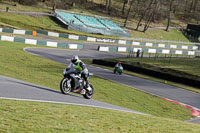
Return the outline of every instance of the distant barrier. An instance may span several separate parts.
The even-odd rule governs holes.
[[[5,41],[16,42],[28,44],[37,45],[47,46],[54,47],[68,48],[71,49],[82,49],[83,47],[83,45],[79,44],[62,43],[61,43],[50,41],[41,40],[33,39],[29,39],[25,38],[17,37],[8,36],[0,35],[0,40]]]
[[[183,50],[169,49],[153,48],[136,47],[132,46],[133,47],[129,47],[113,46],[99,46],[98,49],[99,51],[108,52],[127,52],[132,54],[137,52],[139,49],[140,53],[155,54],[171,55],[175,55],[179,56],[177,55],[193,56],[200,56],[200,51],[187,50]]]
[[[80,40],[96,42],[112,43],[121,44],[135,46],[150,47],[167,48],[171,49],[175,49],[192,50],[198,50],[199,48],[198,46],[184,45],[176,45],[164,44],[154,43],[140,42],[125,40],[106,39],[102,38],[98,38],[83,36],[74,35],[59,33],[49,32],[41,30],[37,30],[38,33],[43,34],[50,36],[65,38],[69,39]]]
[[[56,37],[71,39],[76,40],[80,40],[96,42],[111,43],[122,44],[131,46],[140,47],[146,47],[150,48],[150,47],[154,48],[171,49],[189,50],[195,50],[193,51],[200,50],[200,46],[184,45],[175,45],[165,44],[157,43],[139,42],[127,40],[117,40],[113,39],[97,38],[93,37],[81,36],[69,34],[60,33],[52,32],[41,30],[37,30],[36,29],[37,33],[46,35]],[[23,34],[32,35],[32,31],[23,30],[9,29],[0,28],[0,32],[4,32],[16,34]]]

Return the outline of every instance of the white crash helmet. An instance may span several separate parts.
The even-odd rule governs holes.
[[[76,55],[72,57],[71,61],[73,64],[77,64],[79,59],[80,58]]]

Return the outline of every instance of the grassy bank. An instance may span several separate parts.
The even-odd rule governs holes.
[[[35,17],[28,16],[26,15],[22,15],[10,13],[2,12],[0,15],[0,21],[6,24],[12,25],[20,28],[32,30],[35,29],[42,29],[60,32],[88,36],[103,38],[119,39],[119,37],[107,36],[97,35],[91,34],[75,31],[67,30],[61,27],[55,22],[50,18],[45,16]],[[167,32],[161,29],[152,29],[154,30],[149,30],[144,33],[139,31],[131,30],[130,29],[131,37],[142,38],[152,39],[165,40],[181,41],[185,41],[188,42],[188,40],[179,30],[173,29],[169,30],[169,32]],[[33,8],[35,7],[23,6],[19,5],[15,8],[11,6],[12,8],[18,10],[19,7],[19,10],[24,7],[25,11],[32,11],[32,7]],[[83,11],[81,9],[75,9],[71,10],[79,13]],[[117,20],[120,18],[111,17],[110,15],[110,19]],[[95,11],[91,12],[90,10],[90,15],[91,13],[93,15],[97,13]],[[3,7],[0,6],[0,8],[5,8],[6,5],[2,5]],[[40,11],[40,8],[36,8],[36,11]],[[101,13],[98,15],[103,16],[106,14],[101,14]],[[87,11],[84,11],[86,13],[87,15]],[[44,13],[45,11],[46,9],[44,9]],[[119,19],[122,21],[125,21],[123,20]],[[46,10],[48,11],[50,11],[50,10]]]
[[[139,115],[135,114],[109,110],[94,108],[77,106],[69,105],[55,104],[47,103],[29,102],[8,100],[4,100],[0,99],[0,115],[1,113],[0,122],[0,132],[4,133],[5,132],[53,132],[57,132],[61,133],[64,132],[71,133],[90,132],[94,133],[105,132],[114,133],[129,132],[141,132],[143,133],[148,132],[158,133],[163,132],[172,133],[170,132],[192,133],[196,133],[200,132],[200,125],[193,124],[169,119],[165,119],[157,117]]]
[[[5,24],[11,25],[22,29],[31,30],[42,29],[42,30],[58,32],[63,33],[67,33],[79,35],[95,37],[100,38],[104,38],[119,39],[119,37],[107,36],[98,35],[85,33],[76,31],[68,30],[67,29],[62,27],[58,24],[56,23],[52,17],[44,16],[32,16],[17,14],[13,13],[1,12],[0,17],[0,21]]]
[[[54,29],[61,30],[65,30],[62,28],[51,19],[50,17],[46,16],[34,16],[36,17],[25,15],[12,13],[2,12],[0,15],[0,21],[6,24],[12,25],[23,29],[29,29],[29,30],[42,28],[51,30]]]
[[[55,89],[59,90],[59,83],[62,78],[62,72],[65,67],[64,65],[36,56],[30,54],[23,51],[23,47],[28,47],[32,46],[18,43],[4,42],[1,41],[0,50],[0,75],[3,75],[26,81],[44,86]],[[184,120],[189,119],[191,111],[181,106],[171,103],[165,101],[157,97],[138,91],[132,88],[128,87],[96,77],[90,78],[90,80],[94,87],[95,91],[94,99],[124,107],[146,113],[158,116],[175,119]]]
[[[144,33],[145,32],[140,32],[132,30],[131,32],[131,36],[137,38],[155,39],[160,40],[165,40],[178,41],[189,42],[189,40],[181,33],[182,32],[176,29],[170,29],[169,32],[164,31],[166,30],[159,29],[161,30],[157,29],[152,29],[154,30],[148,30]]]
[[[16,2],[4,1],[5,2],[0,2],[0,9],[5,10],[6,10],[7,6],[9,9],[9,10],[16,11],[20,11],[35,12],[51,12],[52,10],[47,8],[43,8],[36,6],[28,6],[17,4],[16,6]]]

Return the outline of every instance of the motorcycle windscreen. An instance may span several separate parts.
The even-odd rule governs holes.
[[[66,71],[70,74],[71,73],[75,73],[75,70],[72,63],[70,63],[67,68],[68,68],[68,71]]]

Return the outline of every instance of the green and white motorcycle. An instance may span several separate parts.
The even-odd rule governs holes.
[[[121,66],[117,67],[115,67],[113,71],[116,75],[117,74],[121,75],[123,70],[123,67]]]

